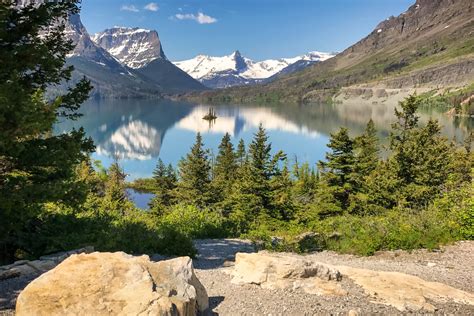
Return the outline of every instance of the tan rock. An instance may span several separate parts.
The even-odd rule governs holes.
[[[191,258],[183,257],[154,263],[149,260],[148,256],[134,257],[121,252],[113,253],[96,253],[72,255],[52,270],[42,275],[27,286],[20,294],[17,301],[16,312],[18,316],[27,315],[147,315],[195,315],[197,311],[205,311],[208,306],[208,299],[206,291],[195,275],[192,266]]]
[[[240,284],[255,284],[268,289],[284,289],[288,288],[301,289],[310,294],[327,295],[345,295],[347,293],[337,281],[341,280],[341,274],[336,269],[324,264],[305,259],[305,257],[288,254],[280,254],[263,252],[257,253],[236,253],[235,267],[232,273],[233,278],[231,283]]]
[[[435,311],[436,307],[428,302],[429,301],[442,303],[452,301],[457,303],[474,305],[474,295],[441,283],[426,281],[418,277],[397,272],[391,272],[377,271],[341,266],[335,267],[346,277],[350,278],[357,284],[364,288],[365,292],[372,296],[375,302],[393,306],[401,311],[418,311],[423,310],[431,312]]]

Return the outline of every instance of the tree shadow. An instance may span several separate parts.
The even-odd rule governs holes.
[[[205,314],[207,316],[212,316],[219,315],[218,313],[213,311],[220,303],[224,301],[225,297],[223,296],[212,296],[210,297],[209,298],[209,307]]]
[[[256,251],[254,246],[247,241],[232,239],[202,239],[200,240],[195,240],[194,244],[198,252],[194,265],[198,269],[215,269],[223,266],[226,261],[235,261],[235,253],[240,252],[251,253]]]

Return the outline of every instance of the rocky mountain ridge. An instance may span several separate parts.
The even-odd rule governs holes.
[[[344,88],[360,85],[385,88],[392,88],[402,83],[403,88],[415,90],[423,87],[427,89],[437,89],[445,87],[462,87],[474,81],[474,69],[469,66],[474,59],[474,35],[473,2],[468,0],[419,0],[397,17],[391,17],[378,24],[370,34],[331,59],[317,63],[300,71],[282,76],[272,82],[262,86],[233,88],[200,95],[196,99],[211,101],[227,100],[235,102],[274,101],[281,101],[299,103],[322,101],[335,96]],[[444,75],[442,79],[435,75],[441,69]]]
[[[218,57],[214,56],[200,55],[188,60],[174,62],[174,64],[205,85],[211,88],[223,88],[235,86],[254,84],[264,82],[281,72],[288,73],[302,69],[314,63],[329,59],[335,55],[332,53],[326,53],[314,51],[303,55],[290,58],[271,59],[260,61],[256,61],[242,56],[238,50],[229,55]]]
[[[121,27],[114,27],[95,34],[92,36],[92,40],[99,46],[106,50],[112,55],[116,57],[120,62],[131,68],[135,69],[144,67],[152,61],[158,58],[166,59],[157,31],[144,29],[136,27],[135,28]]]

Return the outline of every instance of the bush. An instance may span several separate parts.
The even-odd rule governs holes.
[[[223,216],[216,212],[205,209],[201,210],[195,206],[187,205],[176,205],[160,219],[161,225],[164,225],[168,227],[172,227],[184,235],[190,238],[221,238],[229,236],[226,227],[228,223]]]
[[[59,204],[48,204],[38,217],[31,221],[27,227],[18,237],[20,253],[22,253],[24,258],[35,258],[41,255],[56,252],[69,250],[86,246],[92,246],[99,251],[122,251],[133,254],[148,254],[159,253],[165,255],[187,255],[193,257],[196,253],[191,238],[176,228],[166,224],[158,222],[156,218],[150,214],[134,208],[129,208],[125,214],[104,209],[98,204],[92,202],[88,205],[93,208],[76,211]]]

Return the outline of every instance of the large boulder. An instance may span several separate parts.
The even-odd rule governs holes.
[[[328,295],[334,295],[338,296],[348,294],[342,288],[338,281],[340,281],[342,277],[339,271],[328,265],[306,259],[304,256],[285,254],[270,253],[265,251],[257,253],[236,253],[235,267],[232,273],[233,276],[232,283],[239,284],[255,284],[267,289],[301,289],[309,294]]]
[[[96,252],[89,254],[73,255],[51,270],[42,275],[27,286],[20,294],[17,300],[16,311],[17,316],[28,315],[193,315],[204,311],[208,308],[208,297],[205,289],[195,275],[192,266],[192,260],[188,257],[183,257],[157,262],[151,262],[148,256],[135,257],[122,252],[110,253],[103,253]]]

